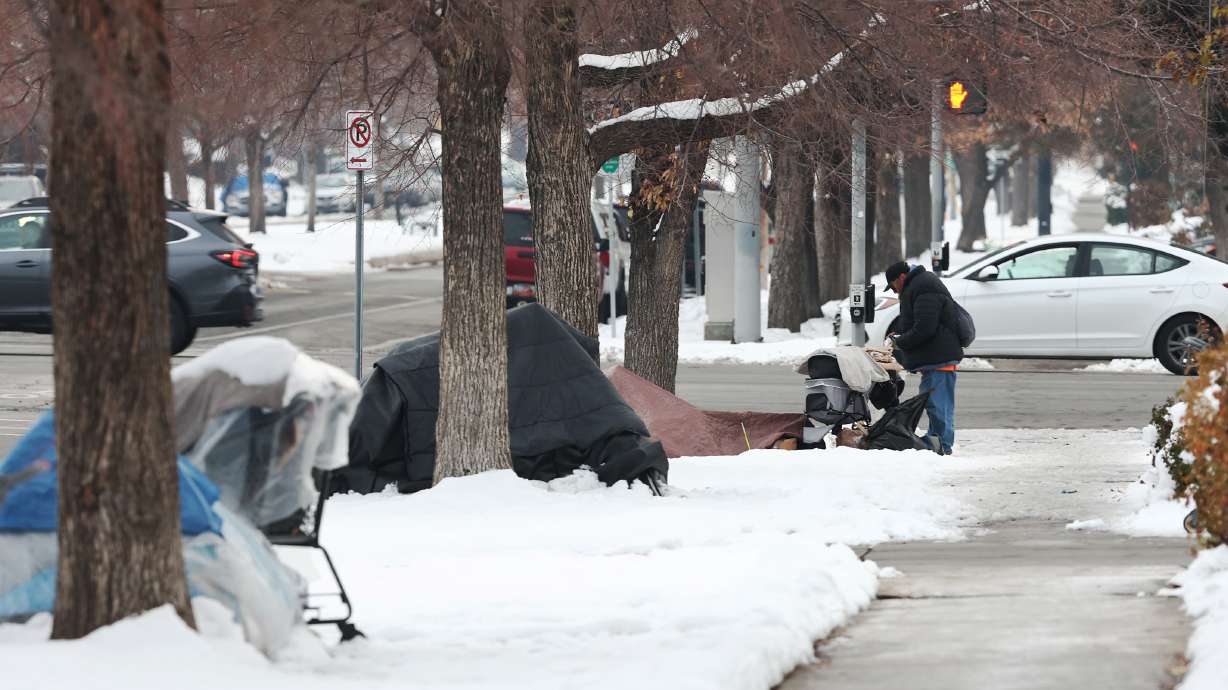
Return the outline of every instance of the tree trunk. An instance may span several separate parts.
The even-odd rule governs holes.
[[[851,188],[844,168],[848,157],[842,150],[828,151],[817,168],[816,213],[816,232],[820,303],[842,299],[847,296],[848,288],[851,278]]]
[[[312,139],[306,143],[306,162],[303,172],[304,173],[307,198],[307,232],[314,233],[315,229],[317,210],[317,197],[318,163],[320,148],[319,144]]]
[[[190,203],[190,194],[188,182],[187,160],[184,150],[182,130],[175,125],[176,120],[172,118],[167,129],[168,163],[168,169],[171,185],[171,198],[175,200]]]
[[[444,271],[440,363],[440,394],[436,441],[435,481],[510,466],[508,414],[505,271],[502,220],[501,126],[511,63],[502,34],[502,7],[497,3],[450,3],[438,29],[425,38],[435,60],[442,132]]]
[[[899,198],[900,188],[896,158],[888,154],[880,159],[877,174],[876,234],[875,247],[875,270],[871,275],[884,270],[891,264],[902,259],[902,249],[901,227],[899,213]]]
[[[704,142],[685,145],[677,156],[666,155],[663,150],[637,157],[637,166],[633,180],[630,279],[627,316],[625,366],[639,376],[670,392],[675,390],[679,337],[678,322],[681,291],[683,252],[700,193],[699,186],[708,157],[708,144]],[[672,166],[673,175],[665,175]]]
[[[928,155],[921,154],[908,157],[905,162],[904,179],[905,211],[905,258],[916,258],[929,248],[932,233],[931,198],[929,183],[929,167],[930,159]]]
[[[249,234],[266,233],[264,201],[264,171],[263,167],[264,147],[264,140],[259,131],[253,129],[248,132],[244,139],[247,166],[248,190]]]
[[[50,51],[52,70],[52,178],[73,180],[74,193],[51,196],[52,273],[58,485],[58,569],[52,638],[78,638],[125,617],[169,603],[189,625],[193,625],[182,553],[177,469],[173,439],[169,347],[164,180],[166,134],[164,112],[171,95],[165,24],[160,0],[54,0],[50,4]]]
[[[1013,167],[1011,174],[1011,225],[1016,227],[1028,225],[1030,200],[1032,196],[1032,182],[1030,166],[1030,157],[1024,156],[1017,161]]]
[[[813,190],[814,169],[800,144],[780,137],[776,144],[772,161],[772,183],[775,189],[775,240],[770,267],[771,278],[768,311],[768,328],[786,328],[792,332],[799,332],[801,324],[805,321],[803,271],[806,225],[806,203]]]
[[[211,137],[203,132],[197,137],[201,152],[201,160],[203,171],[205,202],[206,209],[215,210],[216,183],[213,159],[215,154],[216,148]]]
[[[528,148],[527,170],[536,254],[536,288],[538,301],[584,334],[596,338],[599,296],[598,286],[599,272],[595,267],[590,200],[593,173],[586,142],[579,75],[577,26],[575,0],[536,0],[526,12],[525,26],[528,43],[535,48],[527,55]]]
[[[1216,254],[1219,258],[1228,260],[1228,161],[1213,147],[1209,147],[1207,153],[1206,174],[1206,193],[1211,223],[1216,239]]]
[[[989,178],[988,159],[986,153],[986,146],[982,143],[975,143],[968,151],[956,156],[956,165],[960,181],[962,229],[957,248],[961,251],[972,251],[976,242],[986,240],[987,234],[984,210],[992,184]]]
[[[803,235],[804,245],[802,249],[804,258],[802,264],[803,286],[803,300],[805,319],[822,317],[821,304],[819,297],[819,279],[817,257],[817,247],[815,229],[815,213],[813,175],[813,158],[810,161],[812,177],[807,179],[807,187],[805,197],[805,211]]]

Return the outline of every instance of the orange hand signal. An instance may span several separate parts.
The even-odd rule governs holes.
[[[961,110],[964,102],[967,98],[969,93],[965,88],[962,82],[956,81],[949,86],[949,102],[952,109],[957,110]]]

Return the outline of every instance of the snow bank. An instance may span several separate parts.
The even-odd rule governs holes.
[[[1228,675],[1228,545],[1201,552],[1188,569],[1173,579],[1173,584],[1179,586],[1186,613],[1195,620],[1195,629],[1188,643],[1186,655],[1190,662],[1189,668],[1178,690],[1222,690]]]
[[[939,464],[931,454],[839,449],[828,451],[752,451],[737,457],[683,459],[672,463],[669,493],[655,498],[642,488],[606,487],[586,472],[545,485],[499,471],[451,480],[414,495],[337,496],[330,500],[323,536],[353,599],[355,619],[369,638],[337,649],[334,659],[322,661],[304,653],[293,663],[268,663],[221,626],[223,634],[193,636],[165,610],[120,623],[77,643],[46,642],[47,621],[0,627],[0,648],[7,685],[45,688],[115,687],[182,688],[365,688],[642,689],[769,690],[797,665],[813,660],[813,643],[869,604],[877,589],[877,568],[840,544],[957,537],[964,507],[935,491]]]
[[[1144,359],[1123,358],[1094,364],[1084,367],[1081,371],[1093,372],[1138,373],[1168,374],[1170,373],[1156,358]]]
[[[227,224],[246,240],[252,242],[260,257],[261,271],[308,273],[335,272],[350,272],[354,270],[356,224],[352,217],[317,220],[315,233],[307,233],[305,220],[282,221],[278,219],[268,219],[267,234],[249,234],[246,219],[232,217]],[[437,207],[427,207],[412,217],[407,231],[392,219],[364,221],[364,255],[369,266],[408,265],[442,261],[442,236],[436,232],[438,213]]]
[[[727,341],[704,341],[704,325],[707,319],[706,303],[703,297],[686,298],[681,302],[679,317],[679,362],[697,364],[729,363],[740,364],[766,364],[795,366],[818,348],[836,345],[830,318],[812,319],[803,323],[800,333],[792,333],[785,329],[767,329],[767,308],[768,292],[763,290],[761,314],[763,342],[733,344]],[[624,357],[626,317],[619,317],[616,337],[606,322],[599,329],[602,359],[621,363]]]

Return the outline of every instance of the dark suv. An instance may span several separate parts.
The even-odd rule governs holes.
[[[166,227],[167,237],[171,324],[171,352],[178,353],[188,348],[200,327],[247,326],[262,319],[262,291],[258,284],[258,254],[225,225],[226,215],[207,211],[195,211],[169,201]],[[45,199],[29,199],[0,212],[0,330],[51,333],[51,244],[47,222],[49,213]]]

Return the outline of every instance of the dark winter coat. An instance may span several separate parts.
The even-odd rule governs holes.
[[[896,357],[908,369],[913,370],[960,361],[964,354],[954,322],[955,302],[940,278],[920,265],[912,269],[906,278],[900,296],[900,313],[896,328],[898,335],[895,341],[897,349],[903,351]]]

